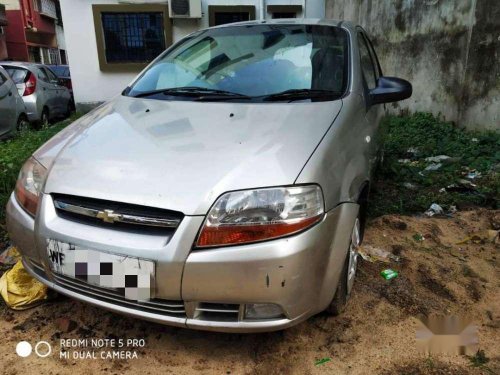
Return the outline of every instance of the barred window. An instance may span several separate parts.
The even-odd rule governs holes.
[[[117,71],[138,72],[146,66],[172,44],[172,25],[168,13],[168,5],[164,4],[96,4],[92,5],[100,71]]]
[[[163,19],[163,14],[159,12],[137,13],[130,13],[101,13],[105,44],[105,54],[107,63],[140,62],[150,62],[165,49],[165,43]]]

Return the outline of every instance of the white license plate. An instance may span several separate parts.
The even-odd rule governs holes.
[[[147,260],[93,250],[56,240],[50,238],[47,242],[47,252],[52,271],[65,276],[77,279],[96,286],[114,289],[120,292],[126,299],[142,301],[149,300],[152,296],[152,289],[154,285],[155,267],[154,262]]]

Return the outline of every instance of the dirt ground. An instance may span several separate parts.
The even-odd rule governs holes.
[[[285,331],[261,334],[228,334],[201,332],[158,325],[120,316],[63,297],[24,312],[13,312],[4,305],[0,306],[0,374],[94,374],[100,372],[112,374],[134,373],[145,374],[324,374],[500,374],[500,294],[498,268],[499,245],[480,238],[459,245],[455,244],[471,234],[490,229],[500,229],[500,211],[481,210],[455,213],[452,218],[383,216],[369,223],[364,244],[383,248],[401,257],[399,262],[385,263],[361,261],[352,297],[344,314],[337,318],[320,314],[299,325]],[[479,344],[489,361],[482,366],[474,367],[470,358],[464,355],[440,354],[427,355],[417,351],[415,335],[419,314],[470,315],[478,327]],[[100,338],[145,338],[144,348],[130,348],[139,358],[125,359],[60,359],[60,339],[83,339]],[[53,349],[52,354],[43,359],[33,354],[25,359],[16,355],[15,346],[22,339],[34,344],[41,340],[49,341]],[[61,332],[61,324],[56,322],[56,318],[68,318],[77,323],[68,333]],[[386,281],[378,273],[388,266],[400,272],[397,278]],[[322,358],[325,362],[317,365]]]

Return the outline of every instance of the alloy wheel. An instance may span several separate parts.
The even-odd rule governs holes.
[[[351,244],[350,242],[348,257],[349,255],[349,261],[347,275],[347,294],[350,294],[353,286],[357,268],[358,258],[358,250],[360,243],[360,231],[361,227],[359,218],[356,218],[351,237]]]

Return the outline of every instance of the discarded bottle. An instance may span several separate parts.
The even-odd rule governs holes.
[[[398,276],[398,272],[394,270],[390,269],[386,269],[382,271],[381,270],[381,275],[384,279],[389,280],[394,278]]]

